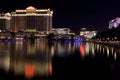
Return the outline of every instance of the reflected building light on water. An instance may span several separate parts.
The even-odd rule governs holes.
[[[115,61],[117,58],[117,52],[118,54],[120,49],[117,49],[113,47],[105,46],[101,46],[99,47],[103,49],[100,50],[103,50],[99,52],[101,53],[102,51],[104,55],[105,53],[107,56],[108,57],[112,56],[114,59]]]
[[[30,64],[26,64],[25,67],[25,76],[28,78],[34,77],[35,74],[34,70],[35,72],[34,67],[34,65]]]
[[[99,51],[100,47],[101,46],[97,44],[97,51]]]
[[[21,43],[17,42],[16,46],[15,44],[16,48],[17,49],[21,49],[23,46],[24,45],[20,42]]]
[[[1,43],[0,41],[0,55],[4,54],[7,55],[5,54],[10,54],[10,50],[11,46],[10,43],[5,44],[7,43]]]
[[[111,48],[112,56],[113,54],[113,50],[115,49]]]
[[[65,47],[60,44],[58,44],[58,54],[60,55],[64,55],[65,53]]]
[[[25,75],[26,78],[31,78],[35,76],[40,76],[38,77],[43,76],[47,76],[52,75],[52,63],[48,62],[44,62],[43,64],[43,62],[31,61],[29,62],[21,60],[21,61],[18,62],[17,60],[17,64],[15,60],[14,63],[12,63],[14,66],[10,68],[14,71],[15,75]]]
[[[92,56],[95,56],[95,48],[93,44],[92,47]]]
[[[6,72],[9,72],[10,66],[10,56],[11,48],[11,44],[9,43],[4,43],[0,42],[0,68],[4,69]],[[13,45],[12,44],[12,46],[13,46]]]
[[[84,57],[85,56],[84,51],[84,47],[81,43],[80,46],[80,56]]]
[[[24,75],[28,78],[31,78],[35,76],[49,76],[49,74],[52,74],[52,64],[50,63],[51,61],[51,54],[48,53],[50,52],[42,54],[37,53],[35,53],[39,55],[36,55],[32,56],[30,55],[30,57],[29,56],[29,55],[27,55],[29,58],[25,57],[26,56],[21,56],[19,59],[13,58],[11,62],[11,70],[14,71],[15,75]]]
[[[79,44],[80,45],[82,44],[74,43],[75,48],[79,48]]]
[[[8,73],[9,71],[13,71],[11,72],[16,76],[22,75],[28,77],[26,78],[31,78],[35,76],[46,76],[44,77],[51,75],[52,75],[52,63],[51,58],[52,58],[51,54],[54,55],[54,53],[55,49],[57,48],[52,45],[49,49],[48,45],[46,45],[47,43],[38,42],[38,45],[37,43],[33,43],[33,45],[30,41],[26,42],[17,41],[15,42],[8,44],[10,43],[5,44],[7,43],[0,43],[0,69],[2,69],[6,71]],[[45,54],[40,54],[39,56],[39,53],[41,49],[41,46],[43,50],[41,51]],[[67,49],[63,47],[65,45],[60,45],[60,48],[64,49],[65,50]],[[25,55],[29,53],[33,54],[37,54],[35,55]]]
[[[111,57],[115,60],[117,60],[118,56],[120,53],[120,49],[119,48],[115,48],[113,44],[113,47],[105,45],[97,44],[91,43],[93,44],[89,43],[82,43],[84,44],[80,44],[79,47],[79,51],[81,56],[83,57],[88,56],[91,52],[93,57],[94,56],[95,56],[96,53],[102,53],[102,55],[108,57],[106,58],[111,58]]]
[[[38,41],[39,43],[37,45],[37,51],[43,53],[45,52],[48,45],[47,44],[46,40],[42,41],[44,40],[40,40]]]
[[[22,45],[23,43],[23,41],[16,41],[16,45]]]
[[[5,67],[4,65],[5,71],[7,71],[8,72],[10,68],[10,55],[7,55],[4,60],[4,63]]]
[[[40,40],[35,41],[35,43],[31,43],[30,41],[24,42],[22,42],[22,43],[18,41],[15,43],[5,44],[7,43],[0,43],[0,68],[1,68],[7,71],[11,70],[16,75],[23,75],[29,78],[33,77],[37,75],[38,76],[47,76],[52,75],[53,71],[53,68],[51,58],[55,55],[61,56],[63,57],[67,55],[67,56],[72,53],[79,54],[84,60],[85,56],[90,56],[91,58],[91,54],[94,58],[96,53],[97,54],[101,53],[101,55],[106,57],[107,54],[107,57],[111,58],[111,55],[114,60],[117,60],[120,50],[120,49],[116,49],[111,47],[97,44],[93,43],[78,43],[66,42],[68,43],[60,42],[55,42],[49,43],[44,41],[46,40],[42,40],[38,39]],[[25,55],[27,54],[36,54],[34,55]]]
[[[91,43],[86,43],[85,45],[81,44],[80,44],[79,48],[80,46],[79,51],[80,49],[80,54],[82,57],[89,56],[89,55],[91,52],[94,57],[95,55],[95,45]]]
[[[0,58],[0,68],[4,69],[8,74],[10,67],[10,56],[8,55],[5,56]]]
[[[90,46],[89,48],[89,43],[86,43],[85,50],[85,52],[88,56],[89,54],[90,51],[89,50]]]
[[[75,48],[78,48],[77,45],[78,47],[78,44],[74,43]]]
[[[101,54],[109,58],[113,57],[115,61],[117,59],[120,52],[120,49],[117,48],[116,50],[116,48],[104,45],[97,44],[91,43],[83,43],[85,44],[80,44],[79,46],[79,50],[80,56],[84,57],[87,56],[89,56],[92,52],[92,56],[95,57],[95,54],[98,53],[103,53]]]
[[[29,41],[28,43],[27,41],[27,55],[34,55],[36,51],[36,44],[33,44],[33,43]],[[32,43],[32,44],[31,45],[31,43]]]
[[[11,51],[15,53],[13,54],[19,55],[23,54],[24,50],[25,50],[24,47],[25,47],[22,41],[16,41],[16,43],[12,45],[16,46],[15,47],[14,51]]]
[[[116,51],[114,54],[114,58],[116,61],[117,56]]]
[[[50,62],[49,69],[50,75],[52,75],[53,70],[52,63],[53,62]]]
[[[61,50],[61,46],[59,42],[57,46],[58,52],[59,54]]]
[[[78,48],[74,46],[78,46],[77,44],[71,42],[67,42],[67,43],[66,42],[58,42],[58,43],[56,43],[56,45],[54,45],[54,53],[60,56],[63,56],[63,57],[67,55],[67,56],[73,53],[74,53],[75,50],[75,48]],[[53,50],[51,49],[51,50]],[[51,46],[52,47],[52,46]],[[53,52],[53,51],[52,52]]]
[[[69,43],[68,46],[68,53],[71,53],[72,49],[71,43]]]
[[[54,56],[54,46],[51,46],[51,55]]]
[[[109,57],[109,48],[107,46],[107,57]]]
[[[71,52],[73,54],[74,53],[76,48],[74,43],[71,43],[70,41],[68,51],[69,55]],[[79,47],[78,46],[78,48],[79,48]]]

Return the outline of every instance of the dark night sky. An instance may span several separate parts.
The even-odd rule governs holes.
[[[112,19],[120,16],[120,0],[119,2],[114,0],[96,0],[97,1],[89,0],[1,0],[0,3],[0,12],[11,12],[16,10],[14,9],[24,9],[29,6],[31,5],[32,6],[39,9],[48,8],[49,8],[54,11],[53,18],[53,27],[55,28],[59,27],[60,28],[67,27],[71,29],[71,30],[77,34],[79,34],[80,28],[84,27],[89,29],[87,30],[92,30],[103,31],[107,29],[108,27],[108,21]]]

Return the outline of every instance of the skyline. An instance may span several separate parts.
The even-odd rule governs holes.
[[[67,2],[67,1],[62,0],[58,1],[54,0],[40,0],[42,1],[36,0],[22,0],[18,1],[14,0],[6,1],[8,0],[1,0],[0,7],[0,13],[3,12],[11,12],[16,10],[17,9],[24,9],[29,6],[32,6],[38,9],[51,8],[49,9],[53,10],[53,28],[69,28],[74,32],[77,34],[79,34],[80,28],[82,28],[84,27],[90,30],[94,30],[101,31],[108,29],[110,20],[120,16],[119,6],[119,2],[113,1],[112,0],[108,1],[90,1],[84,0],[78,1],[76,0]]]

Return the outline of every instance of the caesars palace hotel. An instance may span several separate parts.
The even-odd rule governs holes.
[[[28,7],[24,10],[17,10],[13,12],[11,12],[11,18],[10,22],[11,30],[14,32],[21,30],[27,32],[34,32],[39,31],[37,32],[42,32],[49,33],[47,32],[51,31],[52,27],[52,21],[53,11],[50,11],[50,9],[37,9],[31,6]]]

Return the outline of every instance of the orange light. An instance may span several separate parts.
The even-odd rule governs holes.
[[[80,55],[83,55],[84,53],[84,48],[82,44],[80,46]]]
[[[52,63],[51,61],[49,68],[50,76],[52,73]]]
[[[25,76],[28,77],[34,77],[34,65],[28,64],[25,66]]]

